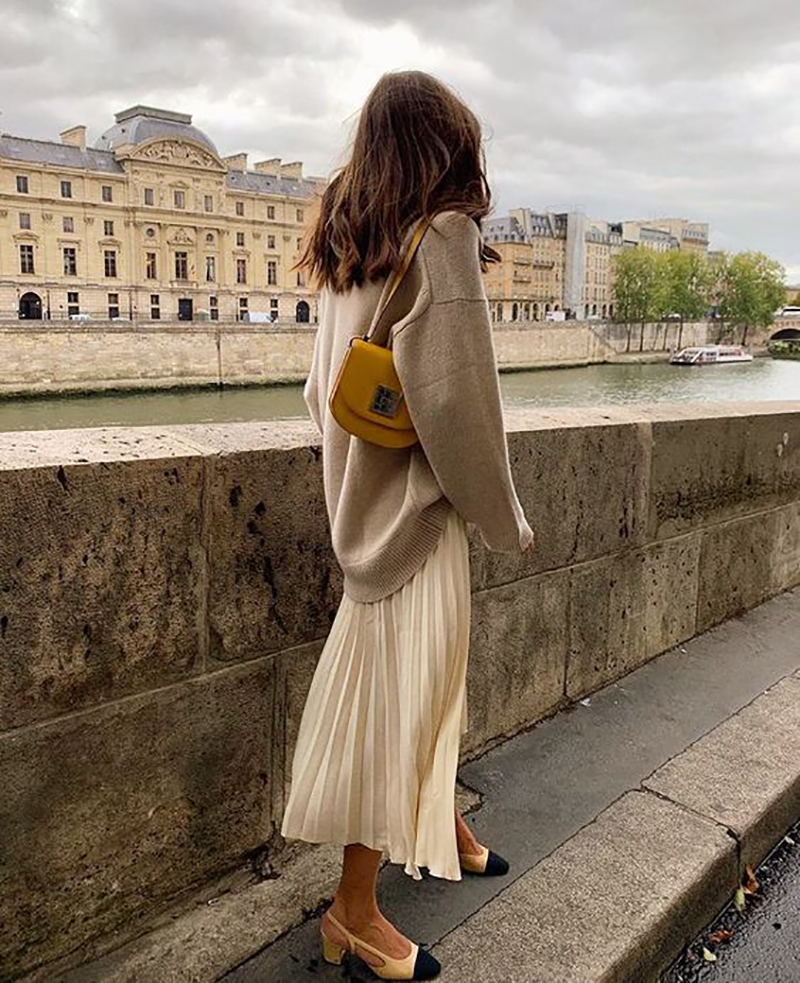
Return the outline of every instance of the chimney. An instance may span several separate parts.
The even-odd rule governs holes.
[[[275,177],[279,177],[281,172],[281,158],[272,158],[262,161],[256,162],[254,166],[257,172],[269,175]]]
[[[86,144],[86,126],[82,125],[76,125],[61,132],[60,136],[62,144],[75,146],[85,150]]]
[[[302,161],[296,161],[280,165],[280,176],[282,177],[300,179],[302,178]]]
[[[227,165],[229,170],[241,171],[243,172],[247,170],[247,153],[239,153],[224,157],[223,160]]]

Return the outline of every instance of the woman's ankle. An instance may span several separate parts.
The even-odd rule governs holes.
[[[382,918],[377,902],[358,898],[350,898],[337,893],[329,909],[335,918],[352,931],[360,927],[364,927]]]

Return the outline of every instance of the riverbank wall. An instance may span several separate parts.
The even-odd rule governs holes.
[[[294,743],[309,682],[341,596],[341,581],[328,538],[319,438],[307,424],[287,423],[104,429],[0,434],[0,836],[0,977],[7,979],[49,963],[36,979],[54,979],[65,965],[77,963],[145,928],[151,918],[218,878],[238,870],[252,877],[275,877],[289,852],[278,833],[289,784]],[[462,760],[557,711],[707,628],[800,582],[800,401],[514,411],[506,417],[510,455],[519,493],[538,540],[533,555],[492,554],[471,538],[473,616],[468,680],[469,726],[461,745]]]
[[[222,325],[155,322],[128,324],[117,322],[12,322],[0,322],[0,396],[168,388],[174,387],[260,385],[302,382],[308,374],[316,329],[314,325]],[[585,365],[625,358],[666,358],[670,350],[682,345],[716,342],[718,329],[714,322],[670,323],[641,325],[625,325],[600,322],[518,322],[495,325],[494,338],[500,371]],[[753,344],[763,344],[764,339],[753,335]]]

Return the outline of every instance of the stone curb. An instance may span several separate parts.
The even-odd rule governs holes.
[[[758,863],[800,814],[800,683],[789,675],[656,771],[637,789],[627,793],[432,948],[443,964],[442,981],[497,983],[647,983],[654,980],[730,899],[738,885],[744,862]]]

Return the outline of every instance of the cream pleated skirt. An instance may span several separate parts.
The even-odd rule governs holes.
[[[466,675],[469,642],[470,604],[468,545],[465,522],[454,510],[449,516],[439,542],[417,573],[399,590],[376,603],[357,602],[344,595],[318,663],[306,699],[293,759],[290,791],[280,832],[287,838],[342,844],[359,843],[384,853],[417,880],[422,866],[433,876],[461,880],[455,834],[454,795],[460,738],[467,726]]]

